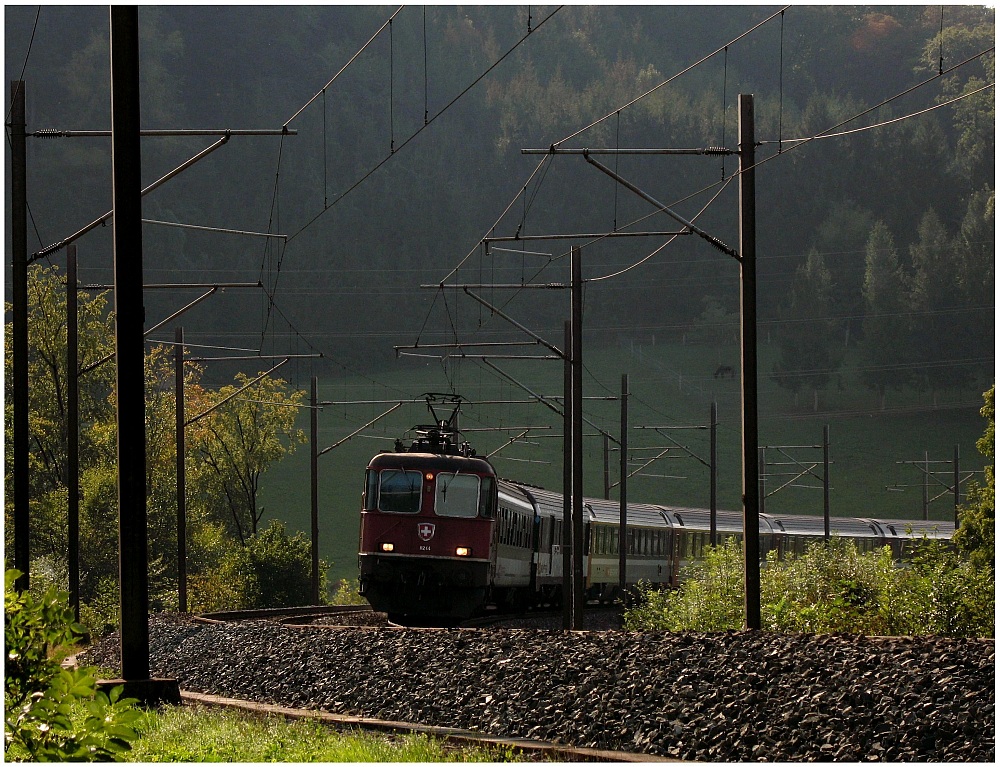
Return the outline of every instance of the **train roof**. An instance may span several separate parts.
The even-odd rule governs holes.
[[[394,469],[427,471],[468,472],[482,474],[495,475],[495,471],[490,463],[483,458],[471,457],[459,455],[412,452],[383,452],[374,456],[369,463],[368,469]]]
[[[820,516],[798,515],[767,515],[771,520],[775,531],[796,535],[819,536],[824,536],[824,518]],[[860,518],[830,517],[830,534],[842,537],[861,537],[882,536],[883,532],[873,520]]]
[[[663,511],[668,514],[674,526],[684,529],[705,530],[711,530],[711,513],[709,509],[692,507],[662,506]],[[743,518],[741,513],[732,510],[716,509],[716,528],[718,532],[743,532]],[[759,519],[759,528],[765,532],[770,532],[770,525],[762,515]]]
[[[951,539],[955,532],[955,526],[953,522],[937,520],[894,520],[873,520],[885,530],[888,535],[903,538]]]
[[[888,520],[848,517],[831,517],[830,522],[831,535],[846,537],[881,537],[947,539],[954,535],[954,523],[942,521]],[[709,509],[692,507],[637,503],[629,503],[627,511],[628,525],[708,531],[711,524]],[[824,533],[824,517],[811,515],[780,515],[761,513],[759,519],[760,532],[822,537]],[[506,480],[499,480],[500,490],[519,498],[523,497],[536,506],[537,513],[544,516],[562,517],[563,511],[563,493],[521,484]],[[619,501],[584,497],[585,511],[591,521],[615,525],[620,521]],[[743,533],[743,516],[741,511],[718,509],[716,513],[716,530],[720,533]]]
[[[534,507],[530,500],[526,495],[522,488],[509,482],[502,480],[498,480],[498,493],[501,499],[508,499],[515,505],[525,507],[534,513]]]
[[[500,484],[501,491],[510,488],[514,488],[536,506],[536,513],[543,516],[554,516],[561,517],[563,513],[563,498],[562,494],[531,486],[522,485],[501,479]]]
[[[627,524],[635,526],[661,528],[670,527],[671,523],[657,506],[645,504],[629,504],[627,508]],[[618,501],[601,499],[585,499],[585,503],[591,512],[591,519],[602,523],[618,525],[620,521],[620,506]]]

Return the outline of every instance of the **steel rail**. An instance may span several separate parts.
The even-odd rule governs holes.
[[[641,763],[677,761],[654,755],[575,747],[531,739],[484,735],[480,732],[457,728],[380,720],[366,717],[336,714],[314,709],[297,709],[181,690],[181,701],[187,704],[229,708],[264,715],[280,716],[290,719],[310,719],[335,728],[358,728],[388,733],[401,733],[422,734],[451,743],[486,748],[508,749],[550,758],[554,761],[633,762]]]

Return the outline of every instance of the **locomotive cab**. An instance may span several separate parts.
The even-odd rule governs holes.
[[[388,613],[392,621],[411,622],[415,620],[458,621],[470,616],[485,602],[490,568],[490,542],[497,506],[497,479],[491,464],[448,439],[448,434],[432,428],[421,434],[408,451],[377,454],[367,466],[360,535],[360,592],[376,610]]]

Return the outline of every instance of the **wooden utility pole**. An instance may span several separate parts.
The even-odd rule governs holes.
[[[110,10],[111,38],[111,105],[112,117],[114,281],[118,446],[118,467],[121,609],[122,673],[125,680],[144,680],[149,678],[147,540],[145,455],[144,348],[144,308],[143,304],[139,108],[138,9],[134,6],[112,6]]]
[[[824,539],[828,541],[831,535],[830,524],[831,513],[830,496],[830,429],[829,424],[825,424],[823,432],[823,451],[824,473],[823,489],[824,509]]]
[[[573,429],[572,437],[573,469],[573,629],[583,630],[584,588],[583,558],[584,554],[583,484],[582,347],[582,259],[579,247],[574,246],[571,251],[572,354],[572,373],[573,403],[572,413]]]
[[[610,473],[610,435],[606,433],[602,433],[603,451],[603,458],[604,492],[603,497],[606,501],[610,499],[610,490],[611,486]]]
[[[929,521],[929,483],[930,479],[929,458],[929,453],[925,449],[923,464],[922,499],[922,521]]]
[[[318,496],[318,406],[318,378],[314,375],[311,380],[310,435],[310,443],[311,533],[311,580],[312,602],[315,606],[320,604],[319,587]]]
[[[25,92],[24,81],[11,81],[10,138],[11,150],[12,323],[13,367],[12,375],[13,421],[11,425],[13,434],[14,567],[22,573],[15,586],[20,591],[28,590],[30,581],[29,492],[29,414],[28,347],[27,232]]]
[[[176,466],[177,542],[178,587],[179,609],[181,613],[187,612],[186,527],[186,468],[185,457],[186,451],[185,428],[184,355],[184,332],[182,327],[176,327],[175,332],[175,420]]]
[[[742,421],[741,427],[743,447],[742,492],[744,519],[745,617],[746,628],[759,630],[761,626],[760,587],[759,483],[758,450],[757,355],[756,314],[755,144],[753,95],[739,94],[739,101],[739,240],[741,295],[741,305]]]
[[[76,244],[69,244],[67,248],[67,471],[66,475],[67,489],[67,557],[70,604],[74,612],[74,619],[79,623],[80,613],[79,519],[79,373],[78,350],[78,289]]]
[[[717,476],[718,472],[717,461],[717,428],[718,424],[717,403],[713,400],[710,411],[710,456],[709,460],[710,480],[710,544],[713,548],[718,544],[717,525]]]
[[[619,587],[622,599],[626,600],[628,596],[626,592],[627,576],[627,553],[625,544],[627,537],[627,490],[628,468],[627,460],[628,442],[627,436],[628,424],[628,398],[629,394],[628,379],[628,374],[622,374],[621,383],[620,464],[619,497]]]
[[[561,540],[562,568],[563,629],[568,630],[573,627],[572,530],[573,457],[572,445],[573,421],[573,382],[571,352],[572,346],[572,322],[568,319],[564,324],[564,354],[563,431],[563,523]]]
[[[959,446],[957,443],[954,447],[953,488],[954,486],[954,525],[957,531],[959,527],[959,513],[961,500],[960,485],[960,455]]]

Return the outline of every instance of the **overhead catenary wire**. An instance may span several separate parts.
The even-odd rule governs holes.
[[[994,86],[992,83],[950,100],[906,116],[894,119],[875,125],[835,134],[830,132],[892,101],[908,94],[914,90],[938,78],[939,74],[934,76],[863,111],[812,137],[803,139],[783,139],[786,143],[792,141],[799,142],[789,149],[794,149],[816,139],[846,135],[887,125],[917,116],[941,107],[949,105]],[[650,260],[676,238],[672,239],[660,246],[654,251],[629,267],[618,272],[598,278],[589,278],[588,282],[596,281],[618,276]],[[950,68],[946,73],[965,65],[993,50],[990,48]],[[755,162],[754,168],[780,156],[775,155]],[[739,173],[738,171],[723,182],[728,185]],[[712,188],[713,184],[695,193],[700,194]],[[775,142],[761,141],[757,144],[764,145]],[[697,213],[701,216],[708,206]],[[722,190],[713,197],[713,201]]]
[[[369,39],[336,73],[333,77],[289,118],[285,121],[284,126],[287,127],[307,108],[336,81],[339,77],[367,48],[381,33],[402,10],[406,6],[400,6],[379,28]]]
[[[400,143],[395,152],[388,155],[368,170],[349,187],[342,192],[325,208],[314,216],[289,238],[291,242],[310,227],[330,209],[334,207],[361,185],[432,124],[504,61],[528,39],[530,32],[522,37],[510,48],[495,61],[472,82],[436,113],[422,126]],[[536,31],[564,7],[559,6],[542,20],[534,30]]]
[[[17,81],[19,83],[18,90],[23,80],[25,71],[26,71],[31,52],[40,15],[41,6],[38,6],[33,24],[20,74]],[[11,112],[14,104],[14,99],[12,96],[11,102],[5,117],[5,125],[9,124]],[[13,95],[17,95],[17,90],[15,90]],[[8,129],[8,143],[9,141],[9,127]]]
[[[616,115],[620,122],[620,112],[624,109],[632,105],[643,98],[644,98],[661,87],[676,79],[688,71],[708,60],[715,55],[721,50],[727,50],[728,46],[737,42],[751,33],[758,28],[772,19],[779,14],[774,14],[755,25],[721,48],[706,56],[694,64],[651,89],[645,93],[614,111],[585,127],[561,140],[554,143],[550,146],[550,150],[554,153],[557,147],[561,144],[577,136],[606,119],[612,115]],[[471,255],[472,251],[458,264],[448,275],[445,280],[449,279],[462,265]],[[643,263],[651,258],[666,245],[666,243],[651,254],[642,260]],[[727,180],[723,179],[723,184],[728,184],[731,179]],[[508,300],[508,304],[515,297],[511,296]],[[615,221],[615,229],[617,229],[617,221]],[[784,9],[778,12],[783,14]],[[502,220],[503,216],[502,214],[499,220]],[[616,165],[617,163],[617,153],[616,155]],[[712,199],[714,200],[718,195],[718,194]],[[617,207],[617,198],[616,200],[616,209]],[[535,276],[541,271],[540,269]],[[632,267],[633,268],[639,264],[637,264]],[[536,195],[538,190],[536,188]],[[617,212],[615,217],[617,219]]]
[[[959,100],[976,94],[990,87],[994,87],[992,83],[991,84],[975,90],[969,93],[964,94],[956,98],[940,104],[934,106],[929,109],[921,110],[911,115],[907,115],[906,117],[902,118],[898,118],[881,123],[879,126],[870,126],[867,128],[849,131],[843,133],[838,135],[846,135],[850,133],[858,132],[858,130],[867,130],[873,127],[879,127],[882,125],[888,125],[899,121],[902,119],[908,119],[938,108],[942,106],[946,106]],[[880,104],[870,108],[850,119],[856,119],[864,114],[869,112],[906,94],[926,83],[932,81],[938,77],[936,76],[926,81],[903,92],[887,99]],[[847,120],[843,122],[832,128],[828,129],[822,134],[818,134],[821,136],[828,134],[832,131],[845,124],[851,121]],[[984,51],[984,52],[972,57],[965,62],[963,62],[952,69],[958,68],[958,67],[975,59],[984,54],[990,51]],[[767,160],[763,160],[755,164],[759,165]],[[662,246],[655,252],[659,252],[664,246]],[[654,254],[652,254],[643,261],[647,260]],[[579,135],[580,131],[572,135]],[[781,140],[781,135],[779,132],[779,140]],[[554,149],[558,144],[553,144]],[[783,23],[783,15],[782,17],[782,25]],[[767,159],[774,159],[773,157]],[[943,69],[941,73],[943,75]],[[806,143],[804,141],[800,143]],[[556,143],[562,143],[561,141]],[[951,70],[947,70],[950,72]]]
[[[808,138],[790,139],[785,139],[784,142],[798,142],[805,143],[817,140],[840,137],[884,127],[899,122],[917,117],[935,110],[955,103],[989,89],[995,87],[995,83],[991,82],[981,87],[948,100],[914,112],[871,125],[834,133],[825,132]],[[775,142],[763,141],[761,145]]]
[[[759,22],[722,46],[693,63],[620,107],[580,129],[553,143],[552,147],[556,147],[580,135],[601,123],[617,113],[632,106],[661,88],[671,83],[717,55],[731,45],[735,44],[775,18],[790,6],[785,7]]]

